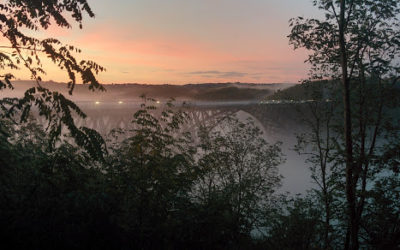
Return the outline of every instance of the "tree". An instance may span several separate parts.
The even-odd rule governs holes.
[[[342,99],[343,111],[342,130],[344,146],[343,150],[345,169],[345,185],[347,205],[348,227],[345,248],[359,249],[359,230],[365,202],[366,184],[371,171],[371,164],[377,153],[377,140],[382,135],[384,120],[384,113],[391,105],[386,98],[389,91],[395,86],[399,79],[400,68],[396,61],[400,54],[400,40],[399,23],[397,18],[400,11],[400,3],[395,0],[366,1],[362,0],[314,0],[314,5],[325,12],[325,20],[297,18],[290,21],[292,30],[289,36],[290,42],[295,48],[303,47],[312,51],[307,60],[312,65],[311,79],[327,78],[342,81]],[[369,96],[372,85],[375,89],[374,96]],[[368,106],[372,102],[376,105]]]
[[[279,144],[269,144],[263,137],[262,131],[258,128],[250,118],[244,121],[239,120],[235,115],[225,117],[212,131],[205,128],[201,131],[201,157],[199,161],[199,166],[202,174],[198,180],[195,196],[198,201],[210,210],[217,209],[218,219],[215,225],[224,224],[220,231],[225,232],[227,241],[235,246],[240,247],[243,241],[250,238],[250,232],[259,226],[261,214],[268,206],[276,189],[280,184],[281,177],[277,171],[277,166],[283,161]]]
[[[399,191],[400,183],[400,179],[398,174],[392,174],[377,181],[372,189],[368,191],[365,207],[365,213],[363,221],[362,221],[360,233],[362,241],[376,249],[398,249],[400,246],[400,189]]]
[[[78,77],[93,90],[104,89],[94,76],[105,69],[91,61],[77,60],[75,55],[81,51],[73,46],[63,44],[55,38],[40,39],[32,36],[53,24],[65,28],[71,28],[71,22],[76,22],[81,26],[84,13],[94,16],[86,0],[57,0],[51,1],[7,0],[0,3],[0,31],[3,38],[0,47],[0,91],[14,88],[12,80],[16,78],[12,73],[24,68],[28,70],[35,86],[27,90],[22,98],[9,98],[2,96],[0,100],[0,164],[1,168],[0,187],[1,191],[0,204],[0,216],[2,243],[11,249],[30,248],[88,248],[87,242],[106,248],[107,243],[94,234],[103,234],[106,238],[113,233],[108,230],[113,228],[108,216],[110,208],[99,186],[103,177],[94,160],[102,159],[104,148],[103,138],[95,131],[84,127],[79,128],[74,125],[73,112],[82,117],[86,116],[78,106],[60,93],[51,91],[41,85],[41,76],[46,72],[41,58],[47,57],[68,74],[70,81],[67,86],[71,95]],[[48,123],[45,129],[31,120],[31,109],[36,109],[38,114],[45,117]],[[79,148],[63,139],[74,139]],[[61,133],[66,126],[70,135]],[[88,153],[82,152],[83,147]]]
[[[306,82],[301,86],[304,89],[303,98],[314,101],[299,105],[299,109],[305,129],[302,133],[297,135],[297,143],[294,148],[298,153],[307,156],[306,162],[310,164],[311,177],[316,187],[312,189],[311,193],[315,195],[315,202],[319,203],[323,212],[320,213],[321,217],[320,220],[323,221],[322,232],[322,243],[321,248],[326,249],[331,249],[333,240],[338,235],[335,235],[333,222],[335,220],[338,210],[338,202],[337,198],[338,194],[342,188],[340,184],[341,176],[337,169],[335,145],[339,137],[336,129],[337,125],[335,121],[338,116],[337,108],[338,104],[336,96],[338,85],[327,82]]]
[[[323,223],[320,223],[321,212],[322,212],[320,207],[312,195],[307,195],[304,197],[298,196],[291,198],[289,198],[283,195],[265,217],[266,230],[267,232],[263,240],[264,249],[321,249],[321,241],[323,241],[320,234],[320,230],[324,227]]]
[[[77,128],[73,121],[71,112],[74,112],[81,117],[85,117],[84,113],[72,102],[60,93],[48,90],[41,85],[41,77],[45,72],[41,58],[48,57],[61,69],[66,71],[70,80],[68,84],[69,94],[73,93],[74,87],[77,82],[77,77],[80,76],[84,84],[88,84],[90,90],[105,90],[94,76],[105,69],[93,61],[77,60],[74,54],[81,51],[70,45],[65,45],[60,41],[54,38],[40,39],[29,34],[47,29],[52,25],[57,25],[63,28],[72,28],[69,19],[78,23],[82,27],[83,14],[87,13],[90,17],[95,17],[86,0],[64,0],[46,1],[10,0],[0,4],[0,31],[7,44],[0,45],[0,68],[2,72],[0,76],[0,90],[7,88],[14,89],[11,80],[15,78],[13,74],[7,71],[25,68],[29,71],[32,79],[36,82],[36,86],[26,90],[24,97],[20,99],[14,98],[4,98],[0,100],[1,117],[9,119],[16,123],[26,121],[32,107],[37,107],[40,115],[46,117],[48,121],[48,129],[51,136],[50,146],[54,145],[62,130],[62,126],[66,126],[75,139],[78,145],[85,147],[93,156],[101,157],[101,148],[102,140],[96,132],[87,128]]]
[[[112,142],[109,146],[110,153],[107,159],[108,165],[106,169],[107,175],[110,182],[110,191],[119,202],[116,206],[120,209],[117,217],[119,222],[128,232],[130,239],[137,248],[176,248],[184,239],[178,236],[185,234],[184,229],[188,227],[184,223],[184,217],[190,216],[188,209],[190,207],[189,194],[194,181],[197,177],[193,156],[195,152],[190,134],[185,133],[179,134],[180,130],[186,119],[186,113],[172,110],[172,104],[168,103],[166,108],[161,111],[157,117],[156,107],[146,103],[156,101],[146,97],[146,102],[133,116],[132,127],[123,131],[116,130],[112,132]]]
[[[49,150],[47,146],[49,138],[42,126],[37,124],[34,120],[28,119],[27,123],[15,127],[11,127],[6,142],[8,142],[5,153],[1,147],[0,155],[8,158],[1,164],[0,187],[0,217],[1,245],[11,249],[24,249],[28,248],[41,249],[55,248],[60,249],[85,249],[95,246],[100,249],[117,248],[121,241],[118,237],[118,231],[110,215],[114,208],[112,197],[104,193],[105,176],[98,167],[98,163],[80,148],[65,141],[59,142],[57,148]]]

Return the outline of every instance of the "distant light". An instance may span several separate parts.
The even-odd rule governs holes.
[[[156,101],[157,104],[160,104],[160,101]]]
[[[97,105],[101,103],[98,101],[95,102],[96,106]]]
[[[123,104],[123,101],[118,101],[118,104]]]

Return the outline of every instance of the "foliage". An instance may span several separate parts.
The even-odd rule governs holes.
[[[56,25],[62,28],[71,28],[71,22],[77,22],[81,28],[84,12],[93,18],[94,14],[85,0],[61,1],[20,1],[8,0],[0,5],[0,26],[2,35],[7,44],[1,45],[0,58],[0,68],[3,72],[0,76],[0,90],[7,88],[14,89],[11,80],[16,77],[11,72],[23,68],[28,70],[32,79],[36,81],[36,86],[27,90],[22,98],[4,98],[0,99],[1,118],[7,118],[17,123],[26,121],[33,107],[37,108],[40,116],[44,116],[48,121],[47,128],[52,137],[50,144],[54,145],[55,141],[60,137],[63,125],[69,130],[78,145],[84,147],[92,156],[101,158],[103,141],[96,132],[88,128],[79,128],[74,125],[72,112],[81,117],[85,117],[84,113],[72,102],[60,93],[51,91],[41,86],[41,75],[46,73],[42,61],[43,57],[47,57],[62,70],[66,71],[70,80],[68,84],[69,94],[72,94],[79,75],[83,84],[88,84],[90,90],[105,90],[94,76],[105,69],[92,61],[78,60],[74,54],[80,53],[80,50],[70,45],[65,45],[57,39],[53,38],[40,39],[31,35],[41,30],[46,30],[52,25]]]
[[[227,134],[212,131],[204,138],[198,151],[189,134],[182,130],[187,115],[169,106],[159,112],[152,106],[146,104],[152,100],[147,99],[142,108],[133,115],[132,127],[126,130],[115,130],[108,142],[108,153],[103,162],[96,161],[81,148],[68,142],[71,138],[66,138],[53,148],[48,147],[51,136],[46,134],[44,129],[28,118],[26,126],[3,125],[8,133],[0,154],[10,156],[1,169],[0,187],[3,191],[0,197],[0,219],[2,243],[18,248],[71,248],[86,249],[92,247],[103,249],[167,249],[196,249],[238,247],[252,248],[256,246],[250,231],[260,224],[259,217],[269,205],[280,179],[275,166],[282,161],[278,145],[270,145],[266,143],[257,127],[250,121],[243,122],[228,116],[224,124]],[[213,189],[209,196],[203,192],[207,187],[202,184],[213,175]]]
[[[395,121],[390,114],[398,111],[398,102],[388,98],[391,92],[397,92],[396,88],[399,78],[400,68],[398,63],[400,44],[400,25],[398,21],[400,6],[398,1],[365,1],[351,0],[329,1],[322,0],[312,2],[325,13],[325,19],[305,19],[301,17],[290,20],[291,32],[289,36],[290,42],[295,48],[302,47],[312,51],[307,60],[311,65],[310,79],[329,79],[333,81],[340,80],[342,85],[341,98],[341,111],[344,118],[334,118],[332,132],[343,136],[332,148],[336,153],[335,164],[345,166],[343,179],[347,208],[347,233],[344,248],[359,249],[359,232],[362,221],[368,190],[368,185],[373,185],[379,173],[384,171],[383,166],[377,160],[385,155],[384,149],[389,133],[397,139],[400,131]],[[321,161],[320,168],[324,168],[323,157],[320,153],[318,157]],[[309,142],[314,145],[319,144],[318,140]],[[313,135],[318,135],[317,131],[312,131]]]
[[[177,237],[169,231],[174,224],[180,224],[176,217],[182,216],[182,210],[189,201],[188,192],[196,175],[193,159],[194,150],[191,141],[190,135],[185,133],[174,137],[174,133],[178,132],[185,119],[185,114],[181,112],[175,112],[168,108],[162,111],[158,119],[151,111],[155,110],[154,106],[143,104],[141,110],[137,111],[133,116],[132,124],[134,129],[125,131],[114,131],[114,138],[124,136],[123,140],[110,146],[110,156],[106,161],[110,163],[106,170],[114,197],[118,197],[120,203],[119,220],[123,227],[127,228],[135,245],[144,248],[151,248],[165,241],[173,242],[172,238]]]
[[[108,199],[100,189],[103,178],[96,168],[96,164],[89,156],[78,148],[66,142],[62,142],[58,147],[50,151],[47,148],[49,138],[41,127],[30,121],[24,126],[16,129],[8,140],[9,144],[6,149],[1,151],[2,160],[7,156],[5,163],[1,168],[0,189],[2,190],[0,200],[1,245],[10,249],[24,249],[28,248],[39,249],[62,248],[66,249],[75,248],[87,248],[89,241],[92,246],[106,247],[112,247],[107,239],[111,237],[110,232],[113,227],[107,215],[111,210]],[[96,241],[90,242],[90,238],[96,238]],[[99,237],[95,234],[102,234],[104,237]]]
[[[347,0],[344,10],[345,20],[343,20],[346,43],[346,53],[348,61],[349,73],[348,78],[359,77],[364,72],[365,74],[388,78],[395,77],[399,72],[399,67],[393,59],[398,57],[398,50],[400,43],[398,15],[400,10],[398,1],[394,0],[365,1],[361,0]],[[312,69],[310,73],[312,79],[329,78],[339,79],[341,72],[341,66],[339,46],[339,29],[342,24],[339,19],[341,1],[333,0],[314,0],[313,4],[325,14],[325,19],[322,20],[313,18],[307,19],[300,17],[290,19],[291,32],[289,36],[290,42],[295,49],[303,47],[312,52],[309,56],[307,60],[311,65]]]
[[[298,196],[291,198],[284,195],[278,201],[266,217],[265,225],[266,236],[263,241],[262,245],[268,249],[321,249],[323,236],[322,234],[323,224],[320,220],[322,208],[317,205],[318,203],[312,195],[310,195],[303,197]]]
[[[379,180],[375,183],[374,188],[369,191],[367,195],[368,196],[366,204],[365,213],[361,228],[361,233],[362,243],[369,245],[377,249],[398,249],[400,246],[400,239],[399,241],[400,231],[399,227],[400,223],[400,179],[397,173],[394,175],[390,175]]]
[[[266,208],[275,190],[279,186],[281,177],[278,173],[276,167],[283,161],[278,143],[269,145],[263,137],[262,131],[254,123],[253,119],[242,121],[233,115],[224,118],[217,127],[212,130],[205,128],[200,132],[202,156],[198,162],[202,173],[197,186],[196,198],[212,212],[216,209],[215,213],[220,217],[217,221],[222,220],[230,225],[228,236],[228,241],[240,246],[242,238],[248,237],[253,229],[258,225],[260,213]]]

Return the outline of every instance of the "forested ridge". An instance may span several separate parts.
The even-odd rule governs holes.
[[[272,94],[276,90],[293,84],[262,84],[238,83],[200,83],[198,84],[172,85],[170,84],[155,85],[143,84],[107,84],[107,91],[94,93],[85,86],[80,84],[76,85],[74,95],[70,98],[76,101],[90,101],[94,102],[94,100],[108,102],[140,100],[139,96],[143,94],[159,99],[166,100],[173,98],[177,100],[196,101],[258,101],[263,99],[267,96]],[[2,93],[10,97],[21,97],[26,89],[33,87],[36,83],[32,81],[13,81],[15,90],[6,90]],[[67,93],[67,83],[46,82],[41,82],[42,86],[57,92]]]

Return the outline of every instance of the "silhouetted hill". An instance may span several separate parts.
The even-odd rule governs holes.
[[[75,88],[73,95],[71,99],[75,101],[90,101],[94,100],[101,101],[111,101],[120,100],[124,101],[131,100],[136,100],[142,95],[160,99],[174,98],[178,100],[196,100],[219,101],[257,100],[263,99],[272,94],[278,89],[287,88],[293,84],[263,84],[241,83],[211,83],[197,84],[175,85],[167,84],[159,85],[139,84],[135,83],[133,84],[114,84],[104,85],[107,91],[103,92],[93,92],[88,90],[87,86],[78,84]],[[9,97],[22,96],[24,91],[35,84],[31,81],[14,81],[15,90],[6,90],[0,93],[0,95]],[[41,85],[54,91],[61,92],[68,96],[66,83],[45,82]]]
[[[223,87],[221,88],[205,90],[194,95],[194,99],[201,100],[208,100],[206,101],[219,100],[227,101],[234,100],[259,100],[273,93],[273,91],[269,89],[255,89],[247,88],[227,87]]]
[[[340,95],[341,86],[340,85],[341,83],[337,81],[327,80],[320,81],[314,81],[308,82],[301,84],[294,85],[285,89],[279,90],[272,94],[267,96],[264,100],[306,100],[331,99],[334,95],[333,93]],[[388,86],[392,85],[391,91],[387,93],[390,100],[397,100],[400,95],[400,82],[393,86],[392,83],[394,79],[387,79],[386,83]],[[380,89],[379,83],[371,79],[367,80],[367,87],[372,94],[375,91]]]
[[[322,81],[318,81],[308,82],[301,84],[294,85],[282,90],[278,90],[273,94],[266,97],[266,100],[302,100],[317,99],[324,98],[332,89],[337,87],[336,83],[332,81],[324,80]]]

